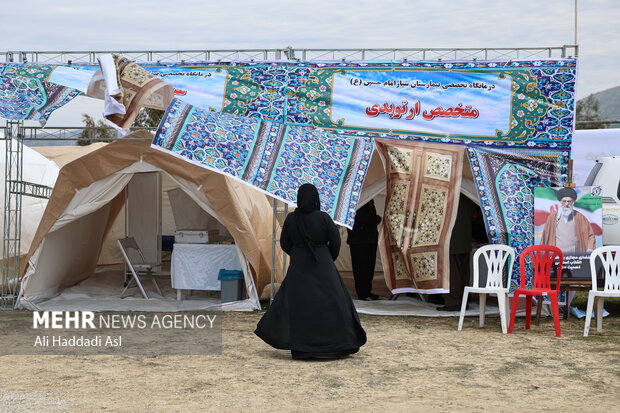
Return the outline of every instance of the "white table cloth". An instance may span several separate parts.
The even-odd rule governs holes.
[[[237,252],[236,245],[202,244],[185,244],[175,243],[173,249],[171,261],[171,274],[172,288],[179,290],[185,289],[190,290],[208,290],[221,291],[221,283],[218,279],[219,269],[236,270],[242,270],[241,264]]]

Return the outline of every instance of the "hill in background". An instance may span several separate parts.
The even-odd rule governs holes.
[[[599,104],[599,114],[602,119],[614,119],[612,120],[620,119],[620,86],[616,86],[593,94],[594,97],[598,100]],[[580,100],[581,103],[585,98]]]

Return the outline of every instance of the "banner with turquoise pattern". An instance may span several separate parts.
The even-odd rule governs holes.
[[[387,63],[365,62],[280,62],[260,63],[238,62],[154,65],[141,66],[173,86],[177,97],[190,104],[209,110],[286,124],[344,130],[354,133],[398,139],[499,146],[536,147],[569,147],[574,124],[576,61],[572,59],[549,60],[475,61],[465,62],[395,62]],[[97,66],[57,66],[46,75],[45,80],[84,92]]]
[[[44,65],[31,65],[5,64],[0,66],[0,117],[10,120],[35,120],[45,125],[53,111],[63,106],[71,101],[81,93],[77,90],[47,81],[49,76],[56,66]]]
[[[371,158],[374,145],[372,139],[355,137],[342,131],[328,131],[302,126],[288,126],[281,123],[263,121],[258,119],[208,111],[186,103],[178,99],[174,99],[165,114],[154,138],[152,146],[204,168],[225,174],[295,206],[298,187],[304,183],[313,183],[320,193],[321,210],[326,212],[337,222],[350,228],[353,223],[356,209],[364,179]]]

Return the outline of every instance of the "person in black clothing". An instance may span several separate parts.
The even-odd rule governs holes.
[[[461,194],[459,200],[457,215],[453,229],[451,234],[449,256],[450,264],[450,294],[443,294],[444,306],[436,309],[442,311],[460,311],[464,288],[469,283],[470,273],[470,257],[472,246],[473,227],[472,225],[477,207],[477,205],[463,194]]]
[[[352,230],[347,229],[348,234],[347,241],[350,249],[355,288],[358,299],[363,300],[378,300],[379,296],[375,294],[371,293],[376,261],[376,254],[378,243],[378,234],[377,225],[381,222],[381,218],[376,212],[374,201],[371,200],[356,211],[354,224]]]
[[[318,191],[314,185],[304,184],[299,188],[297,196],[297,209],[286,217],[281,233],[280,244],[285,253],[289,254],[291,258],[289,269],[270,307],[258,323],[255,334],[268,344],[278,349],[290,350],[293,359],[325,358],[330,359],[343,357],[358,352],[359,348],[366,343],[366,336],[351,298],[333,262],[338,256],[341,242],[338,230],[332,219],[327,213],[320,211],[320,201]]]

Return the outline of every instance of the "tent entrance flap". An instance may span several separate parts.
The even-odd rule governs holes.
[[[55,231],[49,233],[44,240],[40,253],[36,260],[36,277],[29,273],[26,282],[27,299],[31,301],[41,298],[54,296],[63,288],[80,282],[94,272],[97,261],[97,256],[104,234],[110,212],[110,205],[108,204],[93,212],[77,219]]]
[[[155,172],[139,173],[133,175],[126,188],[126,236],[133,237],[139,246],[144,256],[145,261],[150,263],[157,264],[161,264],[161,172]]]

